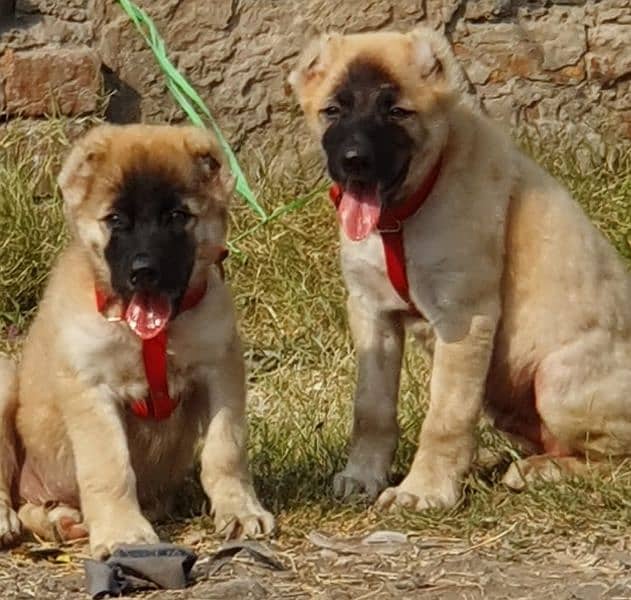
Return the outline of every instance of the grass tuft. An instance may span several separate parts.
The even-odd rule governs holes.
[[[478,467],[468,476],[463,503],[451,511],[430,511],[420,514],[377,515],[364,504],[341,504],[330,495],[330,478],[344,463],[350,419],[355,370],[344,305],[345,294],[338,262],[338,244],[335,218],[323,191],[300,211],[287,215],[240,240],[228,263],[228,274],[235,296],[249,369],[249,419],[252,468],[264,503],[280,517],[281,538],[302,538],[307,530],[318,527],[339,532],[391,527],[426,535],[441,535],[474,540],[515,524],[509,535],[514,553],[531,546],[538,536],[554,532],[559,536],[619,535],[631,518],[631,470],[626,464],[616,467],[608,477],[595,476],[554,485],[541,484],[521,493],[510,492],[499,485],[500,470]],[[24,132],[25,124],[10,124],[0,135],[0,348],[16,350],[20,334],[30,321],[51,262],[64,238],[59,198],[54,187],[54,177],[72,131],[90,124],[49,121],[35,137]],[[570,188],[587,212],[623,256],[631,260],[631,148],[610,149],[603,158],[566,140],[523,136],[519,142]],[[401,477],[412,458],[426,403],[428,364],[410,342],[404,368],[400,407],[401,438],[395,464],[396,477]],[[266,210],[270,211],[325,183],[319,162],[313,159],[284,177],[270,177],[279,166],[262,161],[250,167],[251,180]],[[503,466],[515,452],[503,437],[482,426],[479,433],[482,445],[503,457]],[[256,225],[256,217],[236,199],[232,215],[232,239]]]

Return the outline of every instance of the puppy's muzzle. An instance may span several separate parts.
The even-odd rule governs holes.
[[[159,272],[157,266],[147,253],[139,253],[134,258],[132,262],[129,278],[129,282],[133,289],[139,290],[140,289],[144,290],[156,287],[159,279]]]
[[[358,179],[363,180],[370,176],[373,169],[373,162],[370,150],[356,146],[346,149],[342,158],[342,168],[347,177],[353,179]]]

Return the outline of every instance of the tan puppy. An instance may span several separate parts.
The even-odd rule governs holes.
[[[468,471],[475,448],[474,428],[484,407],[498,427],[520,439],[531,451],[553,457],[560,469],[581,470],[580,458],[631,453],[631,279],[618,256],[563,187],[515,147],[506,134],[460,101],[461,71],[444,37],[421,27],[407,34],[324,35],[307,48],[290,80],[311,127],[321,139],[335,187],[333,194],[341,227],[342,270],[349,293],[349,319],[359,358],[353,436],[347,467],[333,481],[338,494],[363,490],[375,495],[384,488],[397,440],[396,408],[405,324],[420,330],[426,322],[436,335],[430,391],[430,406],[421,431],[418,450],[410,471],[398,487],[386,489],[377,500],[380,507],[402,505],[418,510],[430,506],[452,506],[460,497],[462,476]],[[548,474],[550,460],[537,457],[514,464],[505,481],[518,486],[519,474]]]
[[[26,339],[18,376],[19,394],[11,394],[10,366],[0,363],[2,462],[0,489],[0,533],[6,543],[17,535],[17,523],[7,497],[13,481],[22,505],[18,514],[24,526],[46,537],[74,538],[89,532],[91,551],[96,557],[106,556],[120,543],[149,543],[159,541],[148,519],[168,511],[170,498],[193,467],[195,452],[201,441],[201,482],[211,501],[217,528],[229,534],[270,532],[274,518],[261,507],[253,489],[247,467],[244,367],[230,293],[223,281],[219,263],[226,235],[228,199],[233,185],[215,140],[198,128],[132,125],[96,127],[73,148],[58,177],[72,240],[56,262],[38,313]],[[13,412],[20,445],[18,470],[12,460],[11,441]]]

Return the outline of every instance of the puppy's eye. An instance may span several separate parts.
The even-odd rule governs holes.
[[[411,111],[398,106],[394,106],[389,109],[388,114],[390,118],[400,120],[398,119],[403,119],[410,116],[414,114],[414,111]]]
[[[340,107],[335,105],[330,105],[320,111],[327,119],[332,120],[337,119],[341,112]]]
[[[188,212],[184,210],[180,209],[176,209],[169,212],[166,219],[167,224],[172,226],[179,227],[183,227],[191,220],[193,216]]]
[[[102,220],[111,231],[118,230],[116,231],[127,229],[130,227],[130,222],[129,218],[125,215],[121,213],[111,213]]]

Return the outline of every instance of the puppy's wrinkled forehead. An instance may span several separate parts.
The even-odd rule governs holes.
[[[187,190],[186,182],[176,177],[165,168],[161,169],[147,160],[140,160],[134,165],[126,165],[122,171],[118,185],[110,197],[112,208],[116,208],[141,217],[173,208],[181,203],[186,196],[191,194],[192,190]]]
[[[408,109],[428,112],[448,100],[455,83],[460,85],[459,68],[445,37],[426,27],[419,27],[407,34],[392,32],[365,33],[346,35],[335,33],[325,33],[306,46],[288,80],[312,126],[317,130],[319,126],[317,119],[318,113],[345,82],[354,83],[356,91],[381,89],[386,86],[394,86],[398,95],[397,102],[403,102]]]
[[[332,98],[342,106],[356,112],[367,111],[373,106],[381,101],[388,100],[393,101],[399,96],[400,88],[393,77],[383,65],[364,58],[358,58],[349,65],[346,71],[342,73],[332,90]]]
[[[207,133],[196,128],[140,125],[126,126],[107,126],[95,128],[77,143],[64,163],[59,180],[67,208],[98,219],[115,203],[125,199],[138,205],[140,210],[143,203],[163,202],[177,195],[186,202],[195,213],[204,213],[211,208],[226,207],[232,183],[221,153],[215,140]]]

